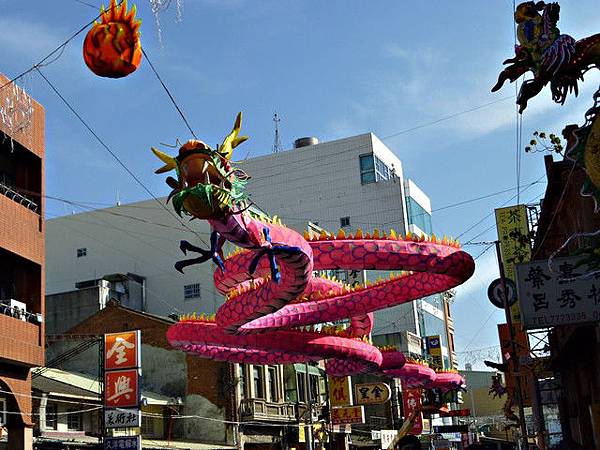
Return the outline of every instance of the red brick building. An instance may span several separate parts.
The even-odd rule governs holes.
[[[30,367],[44,365],[44,219],[44,133],[45,113],[43,107],[14,84],[7,84],[8,79],[0,74],[0,189],[0,397],[4,398],[7,413],[8,449],[32,449],[32,430],[34,419],[31,413],[31,382]]]
[[[559,376],[562,382],[562,389],[559,398],[559,412],[563,437],[568,442],[576,442],[586,449],[594,449],[600,446],[600,365],[600,326],[597,322],[581,323],[554,327],[550,334],[551,369]],[[553,162],[551,156],[546,156],[545,160],[548,184],[541,209],[537,232],[533,248],[534,260],[546,260],[574,233],[594,232],[600,228],[600,214],[594,213],[594,204],[591,198],[582,196],[580,192],[585,179],[585,171],[567,160]],[[561,256],[573,255],[578,249],[591,243],[583,239],[572,241],[572,245],[563,252]]]

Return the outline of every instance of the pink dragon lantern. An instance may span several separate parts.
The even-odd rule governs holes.
[[[176,262],[175,267],[180,271],[191,265],[211,260],[217,265],[214,274],[215,288],[227,298],[213,318],[185,316],[168,330],[167,339],[175,347],[202,357],[238,363],[281,364],[327,359],[326,371],[334,375],[374,372],[382,373],[403,367],[406,359],[400,352],[384,354],[369,342],[375,311],[453,288],[468,279],[474,272],[474,260],[453,241],[413,236],[401,237],[394,232],[365,234],[359,229],[353,236],[340,231],[336,236],[323,232],[320,236],[302,235],[284,226],[278,219],[255,215],[250,209],[245,189],[247,175],[230,163],[234,148],[248,138],[240,135],[241,112],[231,132],[216,150],[201,141],[189,141],[181,147],[177,156],[172,157],[153,148],[155,155],[165,163],[156,173],[175,171],[178,178],[168,177],[166,182],[173,190],[169,196],[177,213],[207,220],[212,228],[211,249],[203,249],[182,240],[180,246],[183,253],[194,252],[200,256]],[[402,274],[364,287],[350,287],[332,279],[314,276],[312,272],[340,269],[353,270],[377,270],[406,271]],[[345,329],[310,327],[314,325],[349,319],[351,324]],[[225,259],[222,249],[226,240],[240,248]]]

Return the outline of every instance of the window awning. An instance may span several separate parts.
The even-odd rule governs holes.
[[[308,365],[308,373],[314,375],[321,376],[325,376],[325,371],[322,369],[318,367],[310,365]],[[306,373],[306,369],[307,365],[302,363],[295,363],[297,364],[293,364],[294,368],[295,371],[301,373]]]

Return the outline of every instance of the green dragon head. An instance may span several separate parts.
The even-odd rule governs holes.
[[[172,157],[152,147],[153,153],[166,164],[154,172],[158,174],[174,170],[177,174],[178,180],[168,176],[166,182],[173,189],[168,198],[173,200],[174,207],[179,216],[183,212],[196,218],[205,219],[219,218],[229,213],[246,199],[244,188],[248,177],[241,171],[233,168],[230,161],[233,153],[233,149],[246,140],[248,136],[238,136],[241,126],[242,114],[240,111],[237,116],[233,129],[216,151],[200,140],[190,140],[180,147],[177,157]]]

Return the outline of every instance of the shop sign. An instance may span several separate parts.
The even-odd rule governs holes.
[[[511,359],[512,347],[509,328],[507,324],[498,324],[498,331],[503,363],[507,364],[507,370],[505,374],[506,389],[510,392],[516,393],[516,380],[513,369],[513,363]],[[528,338],[527,334],[520,325],[514,326],[515,344],[517,355],[515,355],[520,361],[530,357],[530,351]],[[520,378],[524,407],[530,407],[532,403],[531,394],[533,387],[533,377],[530,371],[521,371],[522,374]]]
[[[434,335],[425,337],[427,351],[430,357],[430,367],[435,370],[444,370],[444,363],[442,354],[441,337],[440,335]]]
[[[129,368],[137,368],[141,366],[141,330],[104,334],[104,341],[105,370],[117,370]]]
[[[407,346],[406,348],[409,353],[413,353],[419,355],[422,353],[422,346],[421,337],[409,331],[405,331],[403,335],[407,336],[406,337]],[[425,305],[429,303],[423,302]]]
[[[125,370],[105,372],[105,376],[104,405],[108,408],[120,408],[135,407],[139,406],[139,385],[138,381],[139,373],[139,369],[129,369]]]
[[[331,411],[331,420],[333,425],[340,424],[360,424],[365,423],[364,418],[364,406],[350,406],[346,407],[332,408]]]
[[[121,437],[104,437],[104,450],[141,450],[141,436],[123,436]]]
[[[578,258],[569,257],[567,258],[556,258],[553,263],[556,273],[551,273],[547,260],[535,261],[517,266],[517,284],[521,307],[522,321],[524,329],[534,329],[588,322],[595,322],[600,320],[600,276],[585,278],[571,279],[585,272],[576,266]]]
[[[141,427],[141,411],[138,409],[126,409],[120,408],[118,409],[105,409],[104,413],[105,415],[105,424],[106,428],[120,428]]]
[[[384,450],[388,448],[398,433],[398,430],[381,430],[381,450],[382,448]]]
[[[352,404],[352,399],[351,382],[350,377],[335,377],[331,376],[333,377],[329,377],[330,403],[332,407],[345,406]]]
[[[363,383],[354,385],[355,402],[359,405],[372,404],[381,404],[386,402],[390,399],[391,393],[390,387],[385,383]]]
[[[423,417],[421,411],[422,407],[421,400],[421,389],[406,389],[402,391],[402,397],[405,421],[415,413],[417,414],[412,429],[407,433],[409,434],[418,435],[422,433],[423,427]]]
[[[496,209],[495,213],[502,260],[504,264],[504,270],[506,278],[516,282],[516,265],[530,260],[531,256],[531,249],[529,237],[529,227],[528,222],[527,209],[525,205],[518,205],[510,207]],[[517,301],[510,309],[513,322],[520,322],[520,313]]]

